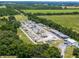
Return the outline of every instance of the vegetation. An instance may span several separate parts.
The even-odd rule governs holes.
[[[54,58],[58,57],[56,58],[60,58],[60,53],[58,49],[54,47],[51,47],[47,49],[48,50],[44,52],[43,55],[44,56],[48,58],[52,57],[51,58],[53,57]],[[56,52],[53,51],[57,50],[56,51]],[[57,52],[58,52],[58,53],[57,54]]]
[[[61,56],[59,51],[58,48],[53,47],[49,47],[49,45],[48,44],[44,44],[42,45],[30,45],[28,49],[29,51],[30,57],[34,57],[37,58],[35,57],[40,58],[60,58]]]
[[[5,21],[7,20],[5,18],[1,19],[0,17],[0,27],[5,24],[7,23]]]
[[[27,16],[21,15],[15,15],[16,20],[18,21],[22,21],[27,20]]]
[[[22,40],[26,47],[26,44],[33,44],[27,36],[22,32],[20,28],[18,29],[17,30],[17,35],[19,36],[20,40]],[[21,15],[15,15],[15,19],[18,21],[22,21],[27,20],[27,16]]]
[[[64,12],[62,13],[71,12],[79,12],[79,10],[77,9],[73,10],[69,9],[71,10],[67,9],[69,10],[64,9],[66,10],[23,10],[24,12],[37,13],[60,13]]]
[[[66,48],[65,57],[66,58],[75,58],[75,54],[74,56],[73,53],[75,47],[73,46],[69,46]]]
[[[35,10],[42,10],[40,9],[45,10],[51,10],[58,9],[56,10],[65,9],[79,9],[78,4],[79,6],[78,2],[74,3],[76,2],[36,2],[30,1],[32,2],[27,2],[23,1],[25,2],[14,2],[17,4],[4,4],[8,6],[7,7],[11,8],[10,7],[17,9],[26,9],[30,10],[28,9]],[[0,5],[1,5],[1,4],[0,3]]]
[[[75,14],[79,14],[79,10],[78,9],[74,9],[70,10],[72,9],[66,9],[68,10],[65,9],[61,10],[63,9],[59,10],[21,10],[24,11],[26,13],[33,13],[35,15],[70,15]]]
[[[19,38],[16,33],[17,33],[17,28],[19,28],[19,24],[15,19],[13,16],[10,16],[8,20],[4,18],[4,19],[0,21],[5,22],[5,24],[1,24],[0,31],[1,35],[0,33],[0,55],[5,56],[7,55],[8,56],[12,55],[10,56],[14,55],[12,56],[16,55],[18,58],[19,56],[18,57],[19,53],[24,51],[26,53],[24,49],[25,48],[24,45],[23,45],[21,40],[19,40]],[[20,52],[20,50],[21,50],[21,51]]]
[[[11,31],[7,31],[3,30],[5,31],[0,31],[1,35],[0,33],[0,55],[15,55],[17,53],[17,49],[18,50],[21,43],[21,41],[20,41],[18,36],[15,35],[17,34]]]
[[[0,16],[4,16],[13,15],[19,14],[15,9],[11,8],[0,8]]]
[[[72,28],[72,30],[79,33],[79,22],[78,18],[79,20],[79,15],[59,15],[61,16],[57,15],[49,15],[51,16],[45,15],[47,16],[39,16],[39,17],[48,19],[55,22],[55,23],[59,24],[64,27],[71,28]]]
[[[79,58],[79,48],[75,48],[73,52],[73,55],[77,57],[75,58]]]
[[[27,10],[31,9],[32,11],[32,9],[36,10],[40,9],[38,10],[42,9],[44,10],[48,9],[46,10],[57,9],[62,9],[62,7],[60,6],[52,6],[41,4],[29,4],[31,5],[27,4],[13,4],[15,5],[11,4],[13,5],[7,5],[8,8],[11,8],[12,7],[16,9],[29,9]]]
[[[20,24],[17,20],[16,22],[16,19],[12,16],[8,18],[10,19],[6,21],[6,24],[5,24],[0,27],[1,30],[12,30],[13,32],[17,32],[17,28],[19,28]]]

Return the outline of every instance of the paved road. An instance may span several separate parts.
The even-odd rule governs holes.
[[[60,44],[59,47],[61,50],[61,54],[63,59],[64,57],[64,56],[66,49],[67,45],[65,44]]]

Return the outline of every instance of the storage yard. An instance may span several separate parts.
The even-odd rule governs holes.
[[[30,39],[34,39],[32,40],[36,42],[41,42],[46,43],[46,41],[59,40],[61,39],[55,35],[53,35],[55,34],[51,32],[46,30],[47,29],[41,28],[43,27],[39,24],[35,24],[37,23],[30,21],[26,21],[28,22],[24,22],[20,23],[22,24],[22,29],[23,27],[24,31],[28,33],[28,35],[32,38]]]
[[[22,21],[21,24],[21,29],[29,38],[32,42],[36,44],[41,43],[49,43],[50,45],[50,42],[59,41],[57,40],[62,40],[65,42],[63,44],[59,44],[59,47],[57,48],[61,49],[61,54],[63,58],[64,56],[64,52],[66,51],[66,47],[69,46],[77,46],[75,47],[79,48],[79,43],[73,39],[72,39],[68,36],[54,29],[48,27],[40,23],[36,23],[32,21],[26,20],[28,21]],[[62,48],[62,46],[63,46],[63,47]]]

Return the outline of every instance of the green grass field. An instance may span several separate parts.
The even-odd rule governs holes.
[[[53,15],[49,16],[38,16],[41,17],[52,20],[53,21],[56,23],[57,23],[65,27],[70,28],[71,28],[75,31],[79,33],[79,15]]]
[[[59,13],[72,12],[79,12],[79,10],[77,9],[72,9],[74,10],[69,9],[67,10],[21,10],[25,12],[38,13]]]

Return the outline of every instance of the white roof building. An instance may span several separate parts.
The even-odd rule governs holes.
[[[73,39],[69,38],[65,39],[65,42],[66,40],[68,44],[71,45],[77,46],[78,44],[78,42]]]
[[[75,43],[76,41],[74,39],[68,38],[66,40],[72,43]]]

